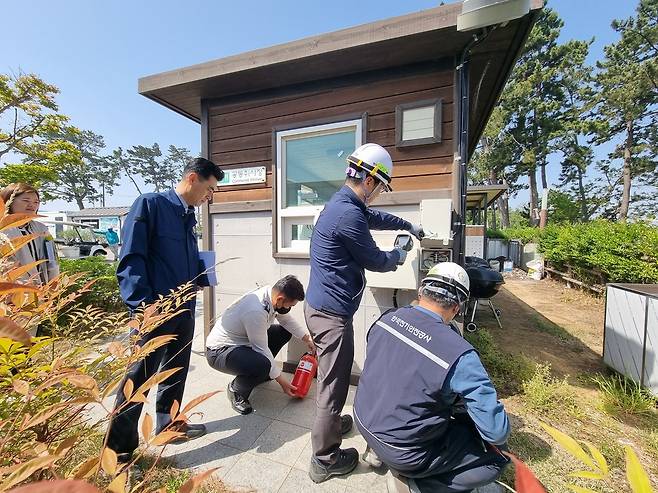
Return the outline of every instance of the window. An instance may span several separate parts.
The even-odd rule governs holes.
[[[277,253],[308,253],[311,235],[314,221],[324,205],[343,184],[345,179],[346,159],[362,142],[362,119],[276,132],[276,175]]]
[[[398,147],[419,145],[437,143],[441,142],[441,99],[429,100],[403,104],[396,107],[396,146]]]

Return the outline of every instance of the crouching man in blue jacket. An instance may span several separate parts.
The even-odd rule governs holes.
[[[132,312],[152,303],[161,295],[165,295],[189,282],[197,286],[208,286],[200,259],[194,228],[196,224],[194,208],[211,199],[214,188],[224,175],[219,167],[207,159],[198,158],[191,161],[184,169],[182,179],[174,189],[160,193],[147,193],[136,199],[125,221],[122,236],[124,242],[117,271],[121,297]],[[185,311],[144,336],[138,344],[142,345],[154,337],[165,335],[176,335],[175,339],[157,349],[128,369],[125,379],[118,388],[115,409],[125,403],[123,390],[126,379],[132,380],[135,390],[157,372],[175,368],[182,368],[159,385],[156,401],[157,424],[156,432],[160,432],[171,423],[170,413],[174,400],[181,404],[188,370],[194,329],[195,301],[189,301]],[[109,424],[107,446],[116,452],[120,462],[127,464],[138,445],[138,423],[143,403],[132,403],[115,415]],[[182,440],[195,438],[205,434],[205,426],[181,423],[175,430],[183,434]]]
[[[369,209],[368,205],[384,190],[390,190],[393,162],[387,151],[377,144],[368,143],[355,150],[348,158],[347,178],[344,186],[334,194],[318,218],[311,237],[310,258],[311,271],[304,312],[307,325],[315,343],[319,360],[317,379],[317,411],[311,434],[313,453],[309,473],[312,480],[317,483],[324,481],[330,477],[350,473],[358,465],[358,453],[355,448],[340,450],[341,436],[352,428],[352,418],[348,415],[340,416],[348,393],[354,354],[353,314],[357,311],[366,283],[364,269],[380,272],[393,271],[405,261],[405,250],[380,251],[374,241],[369,230],[407,230],[419,238],[423,235],[422,228],[390,214]]]
[[[406,489],[397,488],[402,491],[442,493],[467,492],[496,480],[509,460],[499,452],[505,446],[510,430],[508,418],[490,379],[473,347],[449,324],[468,297],[469,279],[464,269],[455,263],[447,262],[434,266],[422,282],[418,306],[408,306],[387,312],[370,328],[367,338],[366,359],[355,397],[354,412],[357,427],[373,452],[365,451],[371,464],[378,458],[393,471],[398,483],[406,483]]]

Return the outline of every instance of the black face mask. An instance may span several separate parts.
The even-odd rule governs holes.
[[[289,307],[282,307],[278,308],[275,308],[275,311],[280,314],[286,314],[290,312],[291,308]]]

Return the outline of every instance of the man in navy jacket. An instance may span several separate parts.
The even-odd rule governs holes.
[[[124,242],[117,271],[121,297],[132,313],[191,281],[193,287],[208,286],[199,255],[195,230],[196,220],[193,208],[211,199],[213,191],[224,174],[219,167],[207,159],[198,158],[191,161],[184,169],[182,179],[175,188],[165,192],[144,194],[136,199],[125,221],[122,233]],[[174,400],[181,404],[188,370],[194,329],[194,317],[195,301],[187,302],[187,310],[150,332],[139,341],[140,346],[157,336],[176,335],[175,339],[154,351],[128,369],[125,379],[118,388],[115,410],[125,404],[123,390],[127,378],[131,380],[135,389],[156,373],[173,368],[182,368],[159,385],[156,401],[157,424],[156,433],[171,425],[170,413]],[[114,416],[109,425],[107,445],[118,454],[119,462],[128,463],[138,444],[138,423],[142,408],[142,403],[131,403]],[[206,434],[204,425],[178,424],[175,430],[183,434],[182,439],[192,439]]]
[[[390,190],[392,160],[387,151],[379,145],[370,143],[357,148],[348,158],[347,178],[345,184],[328,202],[319,217],[313,231],[310,250],[311,268],[305,311],[306,322],[317,349],[319,361],[317,384],[317,410],[312,432],[313,457],[309,471],[310,478],[317,483],[324,481],[332,476],[346,474],[352,471],[358,463],[358,452],[353,448],[340,450],[341,436],[351,430],[352,422],[350,415],[340,416],[347,396],[354,353],[353,316],[359,305],[366,283],[364,269],[380,272],[393,271],[405,261],[405,250],[380,251],[374,241],[369,230],[406,230],[418,237],[423,236],[422,228],[390,214],[369,209],[368,205],[384,189]]]
[[[470,282],[466,270],[453,262],[442,262],[433,267],[421,283],[418,306],[407,306],[386,312],[371,327],[367,336],[367,354],[354,403],[354,415],[357,427],[371,449],[364,457],[372,466],[384,462],[403,485],[396,485],[397,491],[437,493],[467,492],[496,480],[509,461],[499,450],[505,449],[510,430],[509,419],[492,383],[476,351],[450,324],[468,298]]]

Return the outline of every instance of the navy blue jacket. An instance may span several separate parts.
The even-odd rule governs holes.
[[[143,303],[148,304],[156,300],[159,295],[167,295],[171,291],[190,281],[200,286],[207,286],[207,277],[202,275],[203,267],[199,257],[197,241],[194,231],[196,220],[192,208],[185,210],[174,189],[165,192],[143,194],[137,198],[125,220],[122,231],[123,245],[117,272],[121,297],[132,312]],[[194,300],[188,306],[193,312]]]
[[[383,212],[369,209],[348,186],[344,186],[334,194],[321,213],[313,230],[310,248],[310,278],[307,293],[307,302],[315,309],[339,316],[352,317],[359,305],[366,282],[363,269],[379,272],[395,271],[401,255],[396,251],[385,252],[379,249],[372,238],[370,230],[411,230],[411,223],[396,216]]]
[[[509,435],[509,422],[503,406],[498,400],[496,392],[474,348],[436,314],[421,307],[406,306],[386,313],[371,327],[367,336],[367,352],[354,403],[354,413],[363,435],[384,461],[408,469],[425,463],[437,445],[451,451],[442,452],[447,460],[462,444],[448,443],[449,431],[452,416],[467,412],[483,440],[502,445]]]

